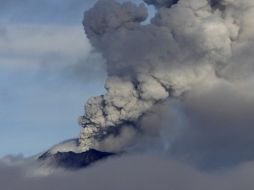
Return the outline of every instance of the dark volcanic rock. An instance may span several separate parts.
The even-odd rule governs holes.
[[[115,155],[114,153],[102,152],[92,149],[82,153],[66,152],[59,152],[55,154],[52,154],[48,152],[45,153],[38,158],[39,161],[44,162],[47,164],[52,165],[59,167],[70,169],[80,169],[88,166],[92,164],[97,161],[107,158],[107,157]]]

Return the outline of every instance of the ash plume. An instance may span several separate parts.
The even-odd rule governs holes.
[[[143,0],[150,5],[154,5],[157,9],[156,15],[151,20],[149,24],[143,24],[149,15],[144,3],[137,5],[130,2],[120,3],[113,0],[99,0],[94,7],[85,13],[83,24],[87,35],[91,43],[97,51],[101,53],[106,61],[108,77],[105,87],[107,92],[103,95],[91,98],[85,105],[85,115],[80,118],[80,122],[83,127],[80,138],[80,147],[83,151],[93,148],[106,151],[120,151],[154,131],[159,137],[163,133],[170,141],[172,151],[176,154],[185,154],[189,145],[194,152],[201,150],[197,145],[197,140],[206,147],[210,143],[224,138],[216,136],[223,131],[228,138],[227,144],[236,138],[243,143],[235,145],[232,151],[240,149],[252,141],[250,136],[245,140],[238,135],[243,126],[246,130],[242,134],[252,131],[251,125],[254,123],[249,113],[253,110],[253,78],[254,24],[253,20],[254,12],[252,0],[183,0],[176,1],[168,0]],[[166,104],[168,113],[180,106],[179,117],[187,117],[186,122],[166,119],[167,125],[159,119],[155,125],[148,125],[154,116],[159,115]],[[177,124],[177,130],[183,130],[172,139],[172,130]],[[208,134],[204,129],[211,132],[211,139],[204,137]],[[216,106],[226,106],[221,109],[216,109]],[[244,117],[238,117],[241,113],[246,113]],[[169,134],[162,131],[169,128]],[[215,143],[216,151],[220,145]],[[211,108],[206,110],[206,105]],[[226,95],[226,99],[221,97]],[[229,147],[225,146],[225,150]]]

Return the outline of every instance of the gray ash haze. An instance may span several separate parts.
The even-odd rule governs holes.
[[[253,135],[254,91],[253,69],[254,41],[253,0],[215,0],[181,0],[177,1],[163,0],[145,0],[148,5],[155,5],[157,12],[148,25],[144,23],[149,15],[144,3],[139,5],[129,2],[120,3],[115,1],[100,0],[96,3],[94,7],[85,13],[83,23],[88,38],[95,49],[102,54],[106,64],[108,76],[105,87],[107,91],[105,95],[90,98],[85,106],[85,113],[80,122],[84,128],[81,133],[80,145],[83,150],[93,148],[105,151],[140,150],[160,150],[175,158],[196,164],[200,167],[208,168],[229,166],[253,159],[254,155],[253,150]]]
[[[93,7],[84,13],[83,25],[87,37],[93,47],[93,52],[102,57],[107,73],[107,79],[105,83],[105,94],[90,98],[85,105],[85,114],[79,118],[82,127],[79,140],[80,151],[85,151],[92,148],[102,151],[117,152],[126,152],[121,156],[109,159],[77,172],[57,171],[45,176],[37,175],[42,172],[40,167],[35,163],[31,165],[29,160],[18,158],[4,158],[0,165],[0,181],[5,190],[28,189],[109,189],[113,190],[136,189],[148,190],[152,189],[199,190],[204,189],[211,190],[215,189],[232,190],[237,189],[252,190],[254,186],[253,178],[254,172],[254,76],[254,0],[145,0],[140,4],[125,1],[105,0],[98,0]],[[147,6],[154,6],[156,12],[151,21]],[[78,68],[71,68],[77,71],[75,75],[82,75],[83,67],[80,63]],[[7,182],[9,178],[15,179],[16,183]],[[5,30],[0,30],[3,35]]]
[[[152,190],[156,189],[161,190],[218,190],[237,190],[241,189],[248,190],[253,190],[254,184],[253,180],[254,164],[253,162],[246,163],[240,167],[236,167],[228,171],[220,173],[209,173],[201,172],[185,164],[178,162],[155,156],[133,155],[107,160],[87,169],[74,172],[63,171],[47,176],[31,176],[30,172],[27,166],[22,166],[10,167],[0,163],[0,179],[1,189],[6,190],[36,190],[55,189],[68,190],[72,189],[79,190],[103,190],[107,189],[114,190],[127,190],[131,189],[136,190]]]

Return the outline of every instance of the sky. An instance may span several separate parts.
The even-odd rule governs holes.
[[[41,0],[37,1],[29,0],[22,1],[16,0],[1,0],[0,15],[0,157],[9,154],[22,154],[26,156],[30,156],[46,150],[51,146],[64,140],[78,137],[80,129],[78,122],[79,116],[83,115],[83,109],[85,102],[89,97],[104,93],[104,82],[106,74],[101,56],[95,53],[84,32],[82,24],[83,15],[84,11],[92,7],[95,2],[94,0],[58,0],[54,1],[46,0]],[[150,12],[154,11],[150,6]],[[78,66],[82,64],[82,69]]]
[[[1,0],[0,15],[0,156],[8,154],[23,154],[27,156],[33,155],[45,150],[56,143],[69,138],[78,137],[80,128],[78,124],[78,117],[83,114],[83,106],[86,100],[91,96],[95,94],[101,94],[103,91],[103,80],[105,73],[102,67],[96,67],[96,62],[101,62],[99,55],[91,55],[92,48],[83,31],[82,22],[83,12],[90,7],[95,2],[91,0],[71,0],[58,1],[42,0],[38,1],[26,0],[25,1],[13,0],[9,1]],[[73,65],[86,64],[87,66],[83,74],[76,78],[76,73],[81,71],[75,70]],[[93,77],[98,75],[102,77]]]

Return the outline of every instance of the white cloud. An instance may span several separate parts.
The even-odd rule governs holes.
[[[5,35],[0,38],[0,50],[1,58],[10,55],[13,57],[28,57],[49,56],[56,55],[62,57],[83,57],[88,55],[91,50],[91,46],[88,41],[81,26],[63,25],[40,25],[28,24],[24,25],[18,24],[10,24],[5,27]]]

